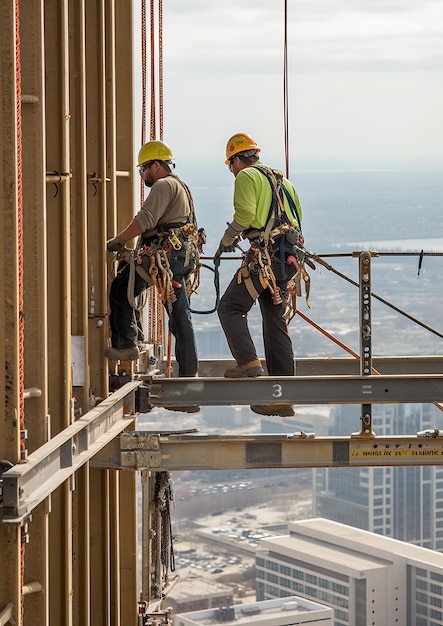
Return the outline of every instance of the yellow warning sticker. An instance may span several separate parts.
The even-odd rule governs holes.
[[[433,449],[398,449],[394,450],[388,449],[383,450],[377,449],[351,449],[351,457],[391,457],[400,456],[415,457],[413,456],[422,457],[428,457],[443,456],[443,449]]]

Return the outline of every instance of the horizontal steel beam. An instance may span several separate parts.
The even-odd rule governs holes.
[[[380,465],[441,464],[440,437],[432,437],[433,444],[424,444],[413,438],[373,439],[368,436],[363,448],[356,437],[348,440],[267,436],[206,438],[181,434],[167,437],[154,434],[138,440],[136,449],[128,448],[128,434],[118,435],[135,420],[135,391],[139,390],[136,409],[142,413],[156,406],[172,407],[194,405],[222,406],[295,402],[299,404],[332,404],[425,403],[443,399],[443,375],[338,376],[280,378],[264,377],[254,379],[190,378],[163,379],[144,376],[123,386],[96,407],[30,455],[25,463],[16,465],[2,475],[3,489],[3,524],[21,525],[31,511],[85,463],[94,458],[94,465],[140,470],[150,468],[167,469],[202,469],[268,467],[316,467],[342,465]],[[377,446],[387,441],[389,453],[373,446],[375,441]],[[394,448],[398,441],[405,443],[402,448]]]
[[[443,357],[432,355],[431,356],[373,357],[372,362],[373,367],[382,375],[402,375],[441,374],[443,370]],[[353,357],[343,357],[317,358],[296,358],[294,362],[296,376],[323,376],[360,375],[360,359]],[[217,360],[207,359],[200,359],[198,369],[200,377],[223,377],[226,369],[236,366],[236,362],[231,359],[221,359]],[[172,364],[173,376],[178,376],[178,364],[173,360]],[[263,359],[262,364],[266,366]]]
[[[264,377],[245,379],[207,378],[176,378],[172,379],[143,377],[147,391],[149,407],[162,406],[216,406],[266,404],[286,402],[302,404],[374,404],[397,403],[429,403],[443,400],[443,375],[427,375],[327,376],[318,377],[302,376],[281,378],[275,377]]]
[[[139,380],[126,384],[70,426],[58,434],[37,450],[29,455],[25,463],[16,465],[2,475],[3,487],[3,523],[11,525],[21,525],[30,514],[32,510],[114,438],[135,420],[135,391],[140,385]]]
[[[326,438],[304,433],[265,435],[260,434],[234,436],[186,435],[174,435],[164,436],[148,432],[131,432],[123,433],[95,457],[92,465],[117,469],[140,470],[146,469],[164,471],[191,470],[329,467],[364,466],[443,465],[443,432],[426,430],[423,436],[362,437],[358,436]]]

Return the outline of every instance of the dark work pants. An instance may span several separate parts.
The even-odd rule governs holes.
[[[196,341],[192,323],[190,308],[181,266],[174,268],[175,264],[171,263],[174,279],[182,286],[179,288],[175,287],[176,300],[172,305],[171,313],[166,306],[169,319],[169,329],[175,339],[175,354],[179,369],[179,377],[192,377],[196,375],[198,368],[198,361]],[[126,348],[136,346],[138,331],[137,321],[135,312],[128,300],[127,295],[130,267],[128,263],[121,263],[117,274],[112,283],[109,296],[111,337],[112,347],[117,348]],[[134,298],[139,295],[148,287],[147,282],[135,271]]]
[[[254,286],[259,295],[258,301],[261,311],[264,346],[267,369],[270,376],[294,376],[294,357],[292,345],[288,332],[287,324],[283,317],[285,308],[283,304],[273,304],[272,295],[268,288],[263,288],[257,275],[251,275]],[[232,354],[239,366],[258,358],[248,327],[247,316],[254,302],[245,285],[243,279],[239,285],[236,274],[227,288],[219,303],[218,314]],[[277,281],[278,286],[283,290],[286,286],[288,281]]]

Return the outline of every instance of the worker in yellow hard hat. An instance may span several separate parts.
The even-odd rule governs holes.
[[[134,287],[134,298],[150,285],[155,284],[164,291],[161,295],[169,316],[169,327],[175,339],[175,353],[179,368],[179,376],[196,376],[198,365],[196,343],[185,284],[185,278],[195,267],[195,233],[198,229],[191,192],[185,183],[171,171],[174,166],[172,149],[164,141],[155,140],[145,143],[139,151],[138,160],[139,173],[145,185],[150,188],[149,194],[134,218],[118,235],[107,241],[107,250],[116,253],[124,252],[126,242],[138,236],[137,251],[140,262],[135,264]],[[138,328],[133,306],[127,296],[131,262],[120,262],[118,272],[111,286],[109,299],[110,307],[111,346],[105,348],[105,356],[113,360],[136,360],[139,355],[137,344]],[[154,281],[160,272],[164,274],[162,280]]]
[[[233,378],[262,376],[264,372],[248,328],[247,314],[257,299],[263,319],[263,334],[266,365],[269,376],[294,376],[294,354],[284,314],[286,310],[281,295],[303,261],[301,253],[303,239],[301,232],[302,209],[296,189],[278,170],[274,170],[262,163],[259,157],[261,150],[254,139],[246,133],[236,133],[227,141],[225,163],[234,176],[234,215],[219,244],[216,257],[225,252],[233,252],[242,236],[248,240],[251,246],[244,256],[242,266],[236,273],[221,299],[218,308],[218,315],[232,353],[237,363],[235,367],[227,369],[224,377]],[[286,416],[294,415],[293,405],[281,397],[278,403],[270,405],[251,405],[251,409],[258,414]]]

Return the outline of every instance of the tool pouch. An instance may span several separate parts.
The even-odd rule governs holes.
[[[301,233],[298,229],[291,227],[280,235],[274,236],[271,244],[270,242],[270,253],[272,261],[272,269],[277,281],[286,281],[291,279],[304,264],[304,256],[303,252],[299,250],[298,246],[302,237]],[[288,262],[289,257],[295,258],[296,264]]]

